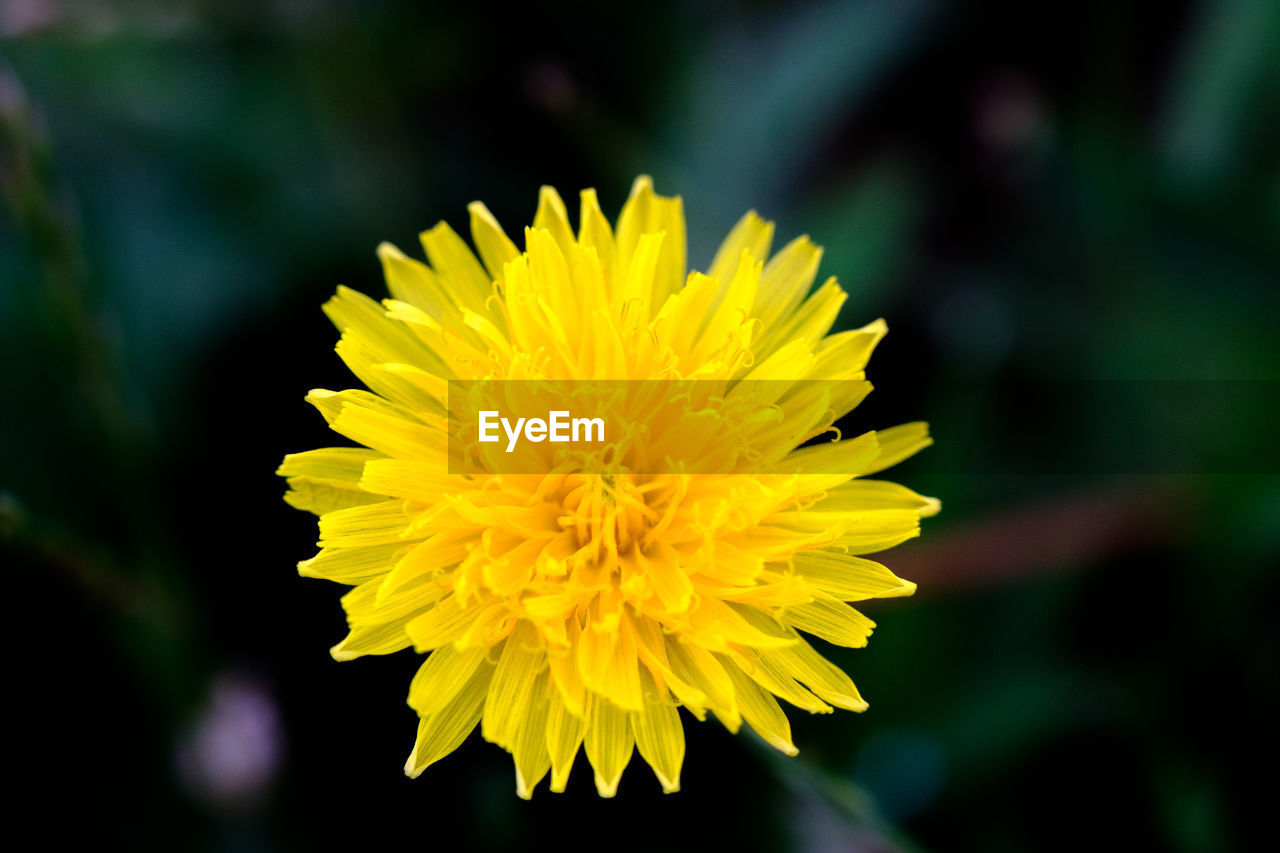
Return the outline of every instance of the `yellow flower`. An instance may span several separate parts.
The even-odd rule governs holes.
[[[658,196],[642,176],[612,229],[591,190],[583,191],[577,234],[556,191],[545,187],[522,253],[481,203],[470,205],[472,239],[479,257],[443,222],[422,235],[429,266],[384,243],[378,250],[392,298],[380,303],[342,287],[324,309],[343,334],[336,351],[369,390],[313,391],[308,397],[335,431],[363,446],[312,450],[287,456],[278,473],[288,478],[286,501],[319,515],[320,553],[299,565],[300,574],[353,586],[342,599],[351,631],[331,652],[339,660],[412,648],[428,655],[409,688],[408,702],[421,719],[406,770],[412,777],[457,748],[474,728],[513,755],[518,794],[526,799],[549,771],[551,791],[562,791],[580,747],[585,748],[601,796],[612,796],[636,748],[668,792],[678,790],[685,745],[679,707],[701,721],[709,711],[735,733],[744,721],[777,750],[796,753],[778,697],[813,714],[867,708],[850,678],[813,648],[800,632],[846,647],[864,646],[875,624],[845,602],[911,594],[916,587],[865,556],[911,538],[940,504],[899,485],[865,478],[930,444],[926,424],[913,423],[840,441],[796,446],[825,432],[870,391],[863,368],[886,329],[884,321],[828,336],[845,295],[833,278],[811,293],[822,250],[802,236],[769,257],[774,225],[749,212],[733,229],[705,273],[686,271],[682,200]],[[687,442],[717,453],[732,430],[747,462],[720,473],[639,473],[624,466],[602,475],[563,465],[539,474],[451,473],[440,466],[440,442],[447,420],[442,387],[447,380],[706,380],[725,390],[758,378],[784,389],[758,405],[783,419],[710,418]]]

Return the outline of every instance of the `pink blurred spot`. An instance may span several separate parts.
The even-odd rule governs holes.
[[[214,682],[208,701],[190,730],[180,739],[176,749],[177,771],[184,785],[194,797],[216,807],[231,810],[254,810],[263,800],[276,776],[283,754],[282,732],[276,703],[261,683],[240,673],[225,673]]]

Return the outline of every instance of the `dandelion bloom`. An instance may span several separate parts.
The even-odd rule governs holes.
[[[299,573],[352,586],[342,599],[351,631],[331,652],[339,660],[409,649],[428,655],[409,687],[408,702],[421,719],[406,771],[412,777],[457,748],[474,728],[513,755],[518,795],[527,798],[549,772],[551,791],[563,791],[579,748],[585,748],[599,794],[611,797],[637,748],[667,792],[677,791],[685,746],[680,708],[702,721],[710,711],[732,732],[745,723],[787,755],[796,752],[779,698],[812,714],[868,707],[849,677],[811,646],[804,634],[846,647],[863,647],[875,624],[846,602],[911,594],[916,587],[865,556],[918,535],[920,518],[937,512],[938,502],[890,482],[867,478],[930,444],[926,424],[912,423],[837,441],[820,438],[870,391],[864,365],[887,330],[883,322],[828,335],[845,295],[833,278],[811,292],[822,250],[803,236],[770,255],[774,225],[750,212],[732,229],[706,272],[687,272],[682,200],[660,196],[640,177],[613,228],[590,190],[583,191],[576,235],[557,192],[545,187],[521,252],[481,203],[469,206],[474,251],[445,223],[422,234],[427,265],[384,243],[378,250],[392,297],[380,303],[343,287],[324,307],[342,335],[336,351],[368,390],[313,391],[308,397],[336,432],[360,445],[291,454],[278,470],[290,486],[286,501],[319,516],[320,553],[299,565]],[[447,380],[697,380],[726,392],[751,379],[781,387],[758,407],[771,417],[727,417],[713,405],[693,412],[677,437],[692,454],[728,454],[731,463],[717,473],[641,472],[625,457],[603,474],[561,465],[540,473],[453,473],[439,464]]]

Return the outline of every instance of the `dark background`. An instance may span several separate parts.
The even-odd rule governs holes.
[[[297,0],[174,3],[2,0],[0,22],[0,556],[5,585],[6,776],[19,793],[9,823],[49,839],[137,849],[637,849],[837,850],[1251,849],[1274,834],[1280,526],[1280,463],[1275,446],[1280,348],[1280,2],[989,2],[446,4]],[[841,327],[885,317],[892,331],[870,366],[877,391],[855,417],[864,428],[927,418],[938,444],[891,474],[945,504],[921,538],[884,556],[919,594],[866,607],[881,625],[867,650],[831,652],[873,703],[866,715],[792,716],[800,757],[776,758],[751,738],[689,721],[683,793],[665,797],[637,757],[615,801],[599,801],[581,759],[566,794],[517,801],[508,755],[477,738],[413,783],[400,773],[415,731],[404,697],[417,662],[411,652],[338,665],[326,652],[345,632],[336,586],[296,577],[292,564],[312,554],[314,520],[285,506],[273,471],[283,453],[335,443],[303,397],[308,388],[350,386],[319,304],[342,282],[380,297],[379,240],[417,254],[416,234],[443,217],[463,231],[466,202],[482,198],[513,235],[532,218],[539,184],[555,184],[575,210],[577,190],[594,185],[612,216],[641,171],[687,204],[691,266],[705,267],[719,238],[749,206],[778,221],[778,242],[809,232],[850,294]]]

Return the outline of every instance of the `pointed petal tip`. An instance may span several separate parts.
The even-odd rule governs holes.
[[[331,657],[336,661],[342,662],[355,659],[358,655],[352,652],[343,649],[346,640],[330,648]]]
[[[533,788],[527,785],[521,774],[517,771],[516,776],[517,780],[516,793],[519,798],[526,801],[531,801],[533,793]]]
[[[827,699],[841,709],[857,713],[865,712],[869,708],[869,704],[860,697],[852,696],[828,696]]]
[[[442,219],[433,226],[423,231],[419,232],[419,239],[425,249],[428,241],[435,239],[437,235],[444,234],[453,233],[453,229],[446,221]]]
[[[539,189],[539,208],[548,205],[559,209],[563,209],[563,201],[557,190],[552,185],[542,185]]]
[[[620,780],[621,774],[611,780],[606,780],[597,772],[595,775],[595,783],[598,795],[603,798],[612,798],[616,795]]]

